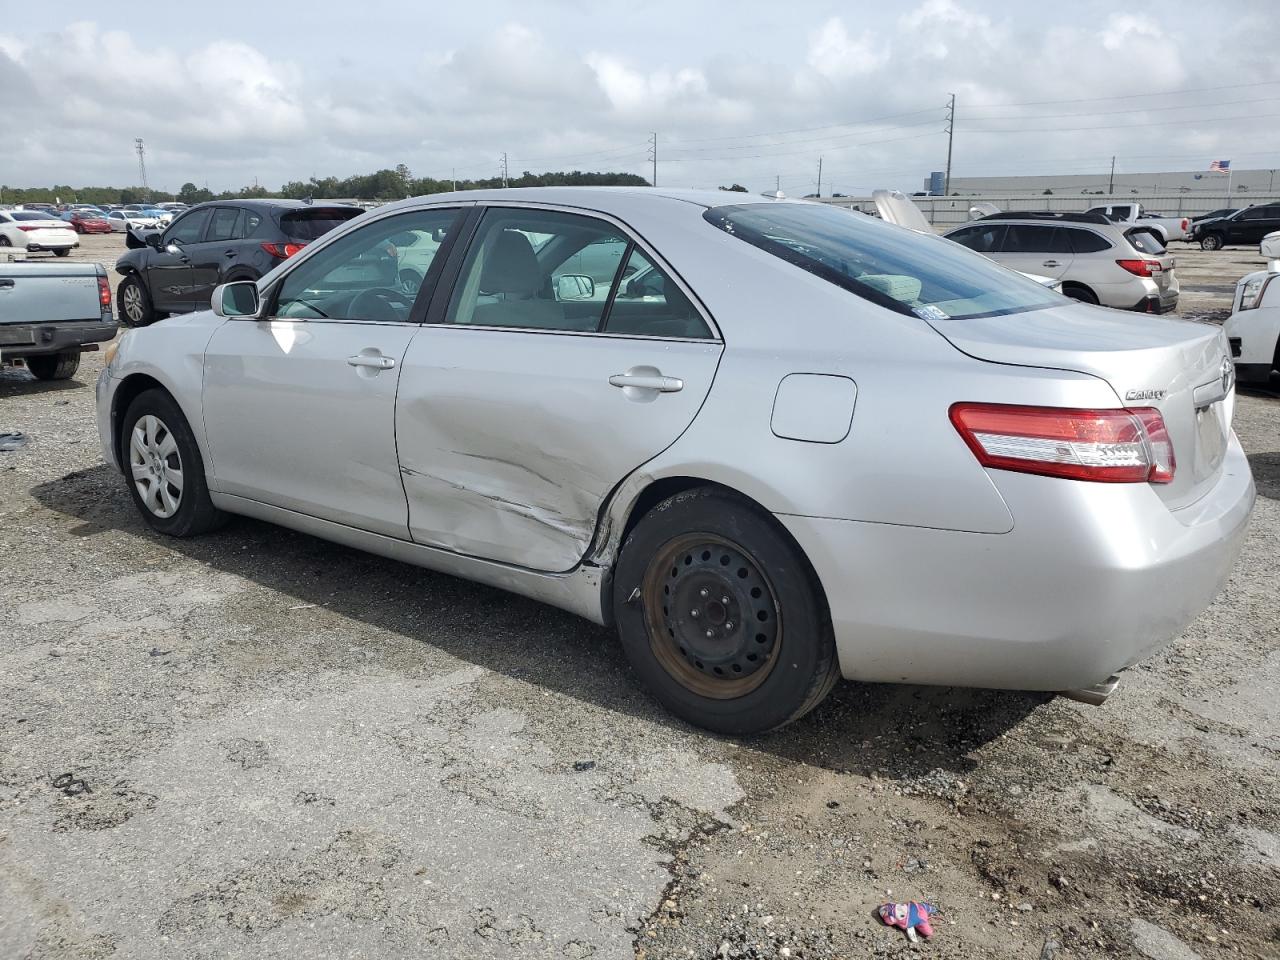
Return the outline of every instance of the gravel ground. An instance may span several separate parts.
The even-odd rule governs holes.
[[[674,721],[638,691],[609,632],[532,602],[247,520],[192,542],[151,535],[97,450],[91,385],[102,355],[88,354],[75,382],[39,385],[22,370],[0,370],[0,430],[22,429],[30,444],[0,457],[0,958],[427,957],[1040,957],[1280,957],[1280,625],[1280,398],[1242,394],[1235,423],[1258,478],[1259,499],[1244,553],[1224,594],[1169,650],[1135,669],[1104,708],[1003,691],[841,684],[825,706],[781,734],[745,742],[717,738]],[[883,899],[927,899],[939,907],[933,940],[915,946],[871,917]],[[1215,272],[1188,250],[1179,265],[1202,286],[1229,286],[1257,260],[1228,250]],[[1183,294],[1189,313],[1220,315],[1222,294]],[[111,238],[88,238],[81,253],[109,260]]]

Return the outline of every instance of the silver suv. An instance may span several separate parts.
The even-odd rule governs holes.
[[[1174,262],[1158,235],[1148,227],[1114,225],[1098,214],[1022,213],[997,213],[947,232],[946,237],[1017,271],[1053,277],[1061,282],[1063,294],[1085,302],[1148,313],[1169,313],[1176,309],[1179,291]]]

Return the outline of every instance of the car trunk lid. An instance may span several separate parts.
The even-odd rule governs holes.
[[[962,352],[988,362],[1067,370],[1096,376],[1109,383],[1124,407],[1154,407],[1160,411],[1172,441],[1177,465],[1173,482],[1152,487],[1172,510],[1194,503],[1211,488],[1219,475],[1230,434],[1234,400],[1234,373],[1225,332],[1215,325],[1110,310],[1081,304],[1006,315],[957,320],[930,320],[930,325]]]

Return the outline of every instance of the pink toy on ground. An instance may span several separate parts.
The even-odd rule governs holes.
[[[917,933],[929,938],[934,934],[929,917],[937,912],[937,908],[925,902],[910,901],[905,903],[884,903],[878,909],[878,915],[886,925],[901,928],[913,943],[919,940]]]

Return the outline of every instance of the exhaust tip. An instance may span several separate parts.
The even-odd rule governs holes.
[[[1101,706],[1117,688],[1121,679],[1119,675],[1113,674],[1106,680],[1088,687],[1065,691],[1061,691],[1059,695],[1069,699],[1095,706]]]

